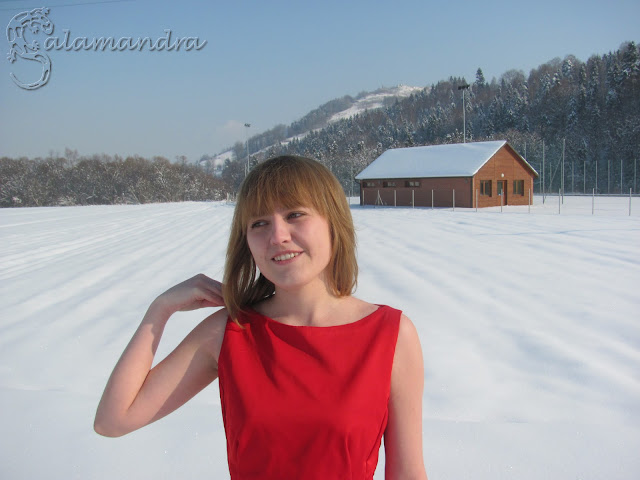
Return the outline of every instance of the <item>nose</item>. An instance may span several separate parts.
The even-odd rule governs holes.
[[[279,216],[275,216],[272,223],[271,236],[271,243],[275,245],[281,244],[286,242],[290,240],[290,234],[289,225],[283,218]]]

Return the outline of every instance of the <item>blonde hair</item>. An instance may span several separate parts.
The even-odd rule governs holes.
[[[294,208],[302,206],[312,208],[328,221],[332,244],[330,261],[327,270],[327,281],[331,292],[337,296],[346,296],[351,294],[356,286],[358,269],[356,257],[356,246],[355,231],[348,202],[340,183],[328,169],[317,161],[304,157],[287,155],[270,159],[256,166],[247,176],[241,186],[238,196],[232,223],[227,251],[223,284],[223,294],[230,317],[236,321],[240,311],[272,295],[276,287],[258,271],[248,246],[246,235],[249,219],[273,212],[278,208]]]

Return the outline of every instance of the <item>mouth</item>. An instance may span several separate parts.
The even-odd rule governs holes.
[[[273,257],[273,261],[280,262],[292,259],[298,256],[302,252],[290,252],[282,254]]]

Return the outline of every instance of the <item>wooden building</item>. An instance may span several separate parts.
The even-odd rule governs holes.
[[[392,149],[386,151],[355,177],[360,183],[360,205],[451,207],[473,208],[506,205],[528,205],[533,195],[534,180],[538,175],[534,168],[505,141],[488,141]]]

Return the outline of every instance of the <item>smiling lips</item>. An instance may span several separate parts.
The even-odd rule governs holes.
[[[299,252],[290,252],[273,257],[273,261],[279,262],[291,259],[299,255],[301,253]]]

